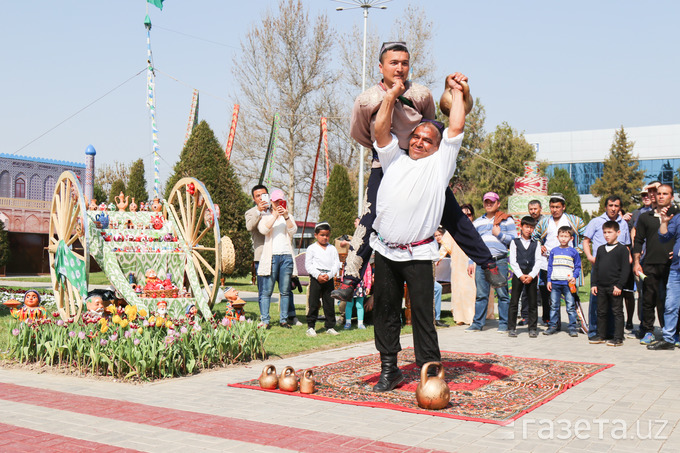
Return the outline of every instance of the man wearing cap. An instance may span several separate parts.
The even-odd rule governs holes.
[[[557,231],[562,226],[570,226],[574,232],[573,239],[569,245],[575,248],[581,253],[582,248],[580,243],[585,232],[586,226],[585,222],[580,217],[570,214],[565,213],[566,202],[564,196],[560,193],[554,193],[550,195],[549,203],[550,215],[542,218],[537,225],[533,234],[533,238],[539,241],[542,245],[541,250],[543,255],[547,257],[552,249],[559,246],[559,242],[557,238]],[[539,275],[540,281],[547,282],[547,258],[542,264],[541,271]],[[545,311],[542,315],[542,320],[546,319]],[[542,306],[545,307],[546,302],[542,300]],[[544,295],[542,292],[540,297],[543,299]]]
[[[510,215],[499,210],[500,206],[500,196],[494,192],[487,192],[483,197],[483,203],[486,213],[473,222],[474,226],[490,252],[500,272],[507,280],[508,272],[508,248],[511,241],[517,237],[516,224]],[[483,276],[483,271],[480,266],[470,262],[468,268],[468,273],[471,277],[474,273],[477,292],[476,296],[474,320],[465,332],[478,332],[482,330],[485,324],[490,292],[490,286]],[[498,310],[499,316],[498,333],[508,333],[508,311],[510,298],[507,286],[495,288],[498,301]]]
[[[434,262],[440,256],[434,236],[441,219],[445,198],[444,191],[456,168],[456,158],[462,142],[465,117],[462,82],[466,79],[463,74],[457,73],[447,77],[447,84],[453,91],[453,102],[449,118],[449,128],[444,131],[441,123],[426,120],[417,126],[411,135],[407,155],[399,146],[399,139],[391,132],[395,101],[407,90],[403,80],[397,80],[387,92],[377,114],[375,124],[375,146],[385,173],[377,194],[376,217],[369,243],[375,251],[375,304],[374,308],[375,344],[381,358],[381,375],[373,390],[377,392],[390,391],[403,381],[403,376],[397,365],[397,354],[401,349],[399,338],[401,327],[400,315],[405,282],[411,295],[411,304],[414,346],[417,365],[422,367],[427,362],[442,360],[434,322]]]
[[[666,291],[671,263],[671,256],[675,240],[671,238],[665,242],[660,242],[658,233],[661,222],[661,215],[664,210],[670,215],[676,214],[677,210],[672,206],[673,190],[670,185],[663,184],[654,188],[656,208],[640,215],[637,221],[633,252],[633,272],[638,276],[644,276],[642,283],[643,288],[642,317],[639,334],[642,344],[651,344],[654,340],[654,330],[655,312],[658,317],[660,326],[664,328],[664,315],[666,299]],[[644,250],[644,260],[642,257]]]
[[[411,132],[424,119],[435,119],[435,107],[431,92],[425,87],[407,80],[409,72],[409,52],[404,42],[389,42],[382,45],[379,57],[379,69],[383,76],[383,80],[357,97],[352,113],[350,129],[350,134],[361,146],[371,149],[376,138],[375,131],[376,116],[388,91],[398,82],[404,85],[405,91],[396,98],[394,108],[391,130],[398,139],[400,148],[407,149]],[[331,293],[334,298],[342,300],[350,300],[354,290],[365,270],[372,251],[369,240],[375,217],[376,195],[384,172],[374,149],[374,158],[367,186],[366,195],[361,222],[355,231],[345,266],[345,275],[341,288]],[[446,187],[446,202],[443,209],[442,226],[449,231],[464,252],[475,262],[481,264],[487,277],[496,287],[507,283],[499,273],[488,251],[455,199],[451,190]],[[465,82],[464,91],[467,115],[472,107],[472,97]],[[451,94],[445,83],[446,94]]]
[[[606,221],[615,221],[619,226],[619,231],[618,242],[627,246],[631,246],[631,241],[627,222],[621,214],[621,198],[616,195],[610,195],[605,202],[605,213],[599,216],[594,218],[587,224],[583,239],[583,250],[588,260],[593,264],[595,263],[597,251],[601,245],[606,244],[602,227]],[[589,329],[588,333],[589,337],[593,337],[597,336],[597,296],[591,293],[589,307]],[[612,338],[614,331],[614,316],[610,308],[608,315],[608,325]],[[632,324],[632,313],[630,307],[626,304],[629,317]],[[632,331],[632,326],[628,329]],[[630,283],[632,287],[632,280]]]

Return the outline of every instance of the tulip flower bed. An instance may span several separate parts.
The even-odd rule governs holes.
[[[22,363],[36,363],[76,370],[83,374],[103,375],[123,379],[146,380],[181,376],[196,373],[201,370],[221,365],[247,361],[265,356],[264,344],[269,333],[248,319],[234,320],[226,317],[221,320],[200,321],[187,319],[166,319],[147,315],[143,310],[137,311],[134,305],[116,309],[110,306],[110,318],[66,322],[56,317],[28,322],[9,321],[9,349],[6,357]]]

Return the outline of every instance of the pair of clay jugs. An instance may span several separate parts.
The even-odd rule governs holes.
[[[450,389],[444,379],[444,368],[441,362],[428,362],[421,368],[421,380],[416,389],[416,399],[419,406],[425,409],[437,410],[445,408],[450,403]],[[439,371],[436,376],[428,376],[428,368],[432,366],[438,367]]]
[[[262,389],[276,389],[277,387],[281,390],[289,392],[295,392],[299,389],[301,393],[314,393],[315,389],[315,383],[312,378],[312,370],[306,370],[299,381],[293,367],[287,366],[282,372],[280,377],[277,377],[276,370],[273,365],[266,365],[258,381]]]

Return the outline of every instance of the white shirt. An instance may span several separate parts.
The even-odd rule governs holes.
[[[310,276],[316,279],[322,274],[327,274],[332,280],[338,273],[341,266],[337,249],[332,245],[328,244],[325,249],[316,241],[307,248],[305,256],[305,267]]]
[[[377,195],[376,210],[376,218],[372,227],[385,242],[396,244],[409,244],[432,237],[441,221],[445,198],[445,191],[456,167],[456,160],[463,138],[463,132],[453,139],[447,138],[448,130],[446,128],[438,150],[432,155],[415,160],[398,147],[398,139],[392,134],[392,142],[384,148],[380,148],[375,144],[384,173]],[[377,252],[389,259],[395,261],[426,260],[437,260],[439,255],[436,241],[407,250],[387,247],[374,232],[370,239],[370,245]]]
[[[281,255],[290,254],[289,247],[289,240],[287,234],[286,235],[287,229],[286,222],[283,216],[279,216],[275,221],[271,229],[272,241],[272,255]]]
[[[545,241],[544,245],[547,249],[545,257],[546,258],[542,260],[541,267],[542,270],[547,270],[547,264],[548,266],[547,258],[551,250],[556,247],[561,246],[557,237],[558,229],[563,226],[567,226],[571,227],[568,221],[566,216],[562,215],[557,223],[557,225],[555,221],[552,217],[548,220],[548,224],[547,233],[545,237]],[[574,247],[573,238],[569,243],[570,247]]]
[[[515,276],[519,278],[524,275],[517,261],[517,250],[514,239],[512,242],[511,240],[509,251],[510,251],[509,264]],[[534,279],[539,273],[543,260],[541,252],[541,246],[538,242],[535,252],[535,260],[534,265],[528,275]],[[525,250],[529,248],[531,241],[520,236],[521,243]]]

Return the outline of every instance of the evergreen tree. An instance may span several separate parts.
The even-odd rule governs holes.
[[[565,212],[583,218],[584,214],[582,208],[578,192],[573,180],[569,174],[568,170],[560,168],[555,168],[553,174],[548,181],[548,193],[561,193],[565,199]],[[543,209],[548,213],[547,206]]]
[[[146,188],[147,182],[145,176],[145,171],[143,159],[140,158],[134,162],[130,168],[129,178],[126,195],[129,195],[132,200],[133,197],[138,205],[142,202],[147,202],[149,199],[149,195]]]
[[[10,247],[8,233],[5,227],[4,222],[0,220],[0,267],[6,265],[9,261],[11,257]]]
[[[593,195],[601,197],[600,204],[600,212],[604,211],[606,198],[610,195],[618,195],[622,201],[622,207],[627,213],[636,209],[640,201],[639,192],[642,185],[645,171],[639,169],[639,163],[637,157],[632,154],[634,142],[629,141],[623,127],[616,131],[609,155],[604,162],[602,177],[595,181],[590,189]]]
[[[468,187],[458,192],[463,195],[458,199],[460,203],[472,203],[476,211],[483,212],[482,197],[487,191],[493,191],[499,194],[501,201],[501,209],[507,209],[508,198],[514,191],[514,179],[524,174],[524,161],[535,160],[535,150],[525,139],[523,135],[516,132],[505,122],[496,128],[495,132],[484,139],[481,152],[471,154],[460,170],[460,177],[463,181],[467,181]]]
[[[176,182],[183,177],[194,177],[204,184],[213,202],[219,205],[221,213],[219,220],[220,234],[229,236],[234,245],[236,258],[234,275],[241,276],[250,273],[253,254],[250,233],[246,230],[244,213],[251,207],[251,199],[242,189],[214,133],[206,121],[201,121],[194,129],[181,154],[179,160],[174,167],[174,171],[166,184],[165,196],[167,200]],[[208,245],[215,242],[211,232],[202,239],[200,243]]]
[[[125,184],[123,180],[121,179],[117,179],[112,183],[111,188],[108,199],[110,203],[115,203],[115,197],[119,196],[121,192],[125,192],[126,190]]]
[[[104,203],[108,203],[107,195],[103,188],[99,184],[95,183],[94,182],[93,191],[93,198],[98,201],[96,202],[99,204]]]
[[[326,221],[331,225],[333,238],[346,234],[351,235],[354,231],[354,220],[356,216],[357,197],[352,190],[347,170],[344,166],[337,164],[333,167],[320,209],[319,221]]]

